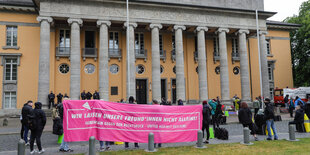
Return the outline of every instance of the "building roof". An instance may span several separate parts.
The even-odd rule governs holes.
[[[267,24],[268,29],[287,29],[285,30],[300,29],[298,28],[302,26],[299,24],[289,23],[285,22],[273,21],[267,20],[266,24]]]

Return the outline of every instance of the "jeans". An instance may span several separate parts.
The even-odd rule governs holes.
[[[29,129],[25,124],[24,127],[24,140],[26,144],[28,141],[28,133]]]
[[[270,128],[272,128],[274,134],[274,138],[277,139],[278,139],[277,131],[274,124],[274,120],[273,119],[269,119],[266,121],[268,133],[268,138],[272,139],[270,138],[272,138],[272,134],[270,133],[272,133]]]
[[[64,141],[64,137],[62,140],[61,146],[60,144],[60,149],[62,149],[66,151],[70,148],[69,147],[68,143]]]
[[[99,141],[100,145],[100,148],[104,148],[104,141]],[[109,142],[107,140],[105,143],[106,147],[108,147],[109,146]]]

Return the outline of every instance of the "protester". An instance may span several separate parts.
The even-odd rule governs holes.
[[[63,98],[69,98],[69,95],[68,97],[67,93],[65,93]]]
[[[93,99],[96,100],[100,100],[100,96],[98,92],[97,93],[96,89],[93,95]]]
[[[33,103],[30,99],[22,109],[22,124],[24,128],[24,132],[23,136],[25,137],[23,137],[26,144],[27,145],[29,145],[28,139],[29,123],[28,125],[29,116],[32,113],[33,109],[32,110]]]
[[[53,94],[52,90],[48,96],[49,103],[48,108],[50,109],[52,105],[52,109],[55,105],[54,104],[55,94]]]
[[[130,96],[128,100],[128,103],[131,104],[135,104],[135,100],[133,96]],[[125,142],[125,149],[128,149],[129,147],[129,143],[127,142]],[[139,147],[138,143],[134,143],[135,147],[135,148],[139,148]]]
[[[293,112],[295,108],[295,105],[292,97],[290,97],[289,105],[289,109],[290,117],[293,118]]]
[[[219,127],[219,123],[217,119],[216,115],[215,111],[216,113],[217,101],[216,103],[215,99],[211,100],[209,100],[209,104],[211,108],[211,112],[213,125],[213,129],[215,129],[215,126]]]
[[[35,109],[33,111],[34,117],[36,122],[34,123],[36,124],[31,130],[30,147],[30,154],[34,154],[36,152],[33,147],[34,145],[34,141],[36,141],[39,152],[37,153],[41,154],[45,152],[44,148],[43,150],[41,145],[41,141],[40,139],[44,128],[46,123],[46,117],[45,112],[40,108],[42,108],[42,104],[40,102],[36,102],[35,105]]]
[[[208,101],[203,101],[203,122],[202,127],[203,137],[206,137],[204,136],[204,132],[206,129],[207,136],[206,141],[205,139],[204,143],[207,143],[208,145],[210,136],[209,127],[211,120],[210,116],[211,114],[210,108],[207,102]]]
[[[180,99],[176,102],[178,102],[178,105],[183,106],[184,105],[182,100]]]
[[[251,134],[253,134],[255,141],[258,141],[258,139],[256,135],[255,125],[252,120],[252,113],[246,102],[242,102],[241,105],[240,109],[238,113],[239,122],[243,125],[243,128],[247,127],[251,130]]]
[[[222,105],[219,100],[216,100],[216,104],[217,102],[215,113],[216,119],[218,123],[222,123],[222,124],[226,123],[226,116],[224,116],[224,114],[222,110]]]
[[[63,103],[62,102],[62,100],[63,96],[60,92],[57,96],[57,104]]]
[[[301,107],[301,105],[298,105],[296,108],[296,110],[294,120],[289,122],[289,126],[291,124],[300,124],[304,123],[304,111]]]
[[[256,97],[255,101],[253,102],[254,114],[254,118],[256,116],[260,107],[260,105],[258,97]]]
[[[21,139],[24,139],[24,130],[23,119],[21,118],[23,118],[21,114],[20,117],[21,125],[21,129],[20,133]],[[25,103],[23,107],[27,105],[27,103]]]
[[[64,137],[62,140],[62,143],[61,143],[59,151],[62,152],[73,152],[73,150],[69,148],[69,147],[68,143],[64,141]],[[57,107],[59,114],[58,114],[61,120],[60,122],[63,122],[63,104],[61,103],[57,105]]]
[[[167,102],[165,98],[163,96],[160,104],[161,105],[167,105]]]
[[[101,152],[110,150],[109,143],[108,141],[104,142],[104,141],[99,141],[100,146],[100,150],[99,151]],[[106,148],[104,148],[104,144],[105,142]]]
[[[168,106],[172,106],[172,104],[171,100],[167,100],[167,104]]]
[[[238,96],[237,98],[236,96],[235,101],[235,110],[238,111],[240,106],[241,101]]]
[[[286,95],[284,99],[285,107],[288,108],[289,108],[289,95]]]
[[[84,89],[83,92],[81,94],[81,99],[84,100],[86,99],[86,94]]]
[[[264,102],[266,107],[265,106],[264,114],[264,118],[266,121],[268,133],[268,137],[267,140],[272,140],[271,128],[272,128],[274,135],[274,140],[278,140],[278,137],[276,127],[274,123],[274,108],[269,98],[266,98]]]
[[[86,99],[89,100],[91,100],[92,96],[92,95],[89,91],[86,95]]]
[[[296,108],[299,104],[301,108],[304,109],[305,103],[306,102],[302,101],[302,99],[297,96],[296,95],[295,102],[295,106]]]

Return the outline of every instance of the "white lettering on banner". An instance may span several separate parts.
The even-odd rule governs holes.
[[[133,122],[140,121],[144,121],[144,117],[137,117],[129,116],[125,116],[124,120],[131,121],[135,121]]]
[[[104,114],[103,118],[111,119],[118,120],[123,120],[123,115],[116,115],[108,114]]]
[[[162,121],[162,117],[146,117],[147,121],[154,121],[158,122]]]
[[[197,116],[192,116],[194,117],[181,117],[179,118],[179,122],[188,121],[190,121],[197,120]]]
[[[163,122],[177,122],[177,118],[164,118]]]
[[[71,114],[71,116],[73,119],[78,118],[82,118],[82,114]]]
[[[98,113],[92,112],[94,113],[90,113],[84,114],[84,118],[101,118],[102,114],[103,113]]]

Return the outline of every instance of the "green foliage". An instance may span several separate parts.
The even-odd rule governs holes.
[[[297,30],[295,30],[291,31],[291,37],[292,53],[291,51],[292,57],[292,65],[293,69],[294,83],[295,87],[306,86],[310,86],[310,0],[307,1],[302,3],[299,10],[299,15],[297,16],[290,17],[285,20],[285,22],[292,23],[300,24],[302,26]]]

